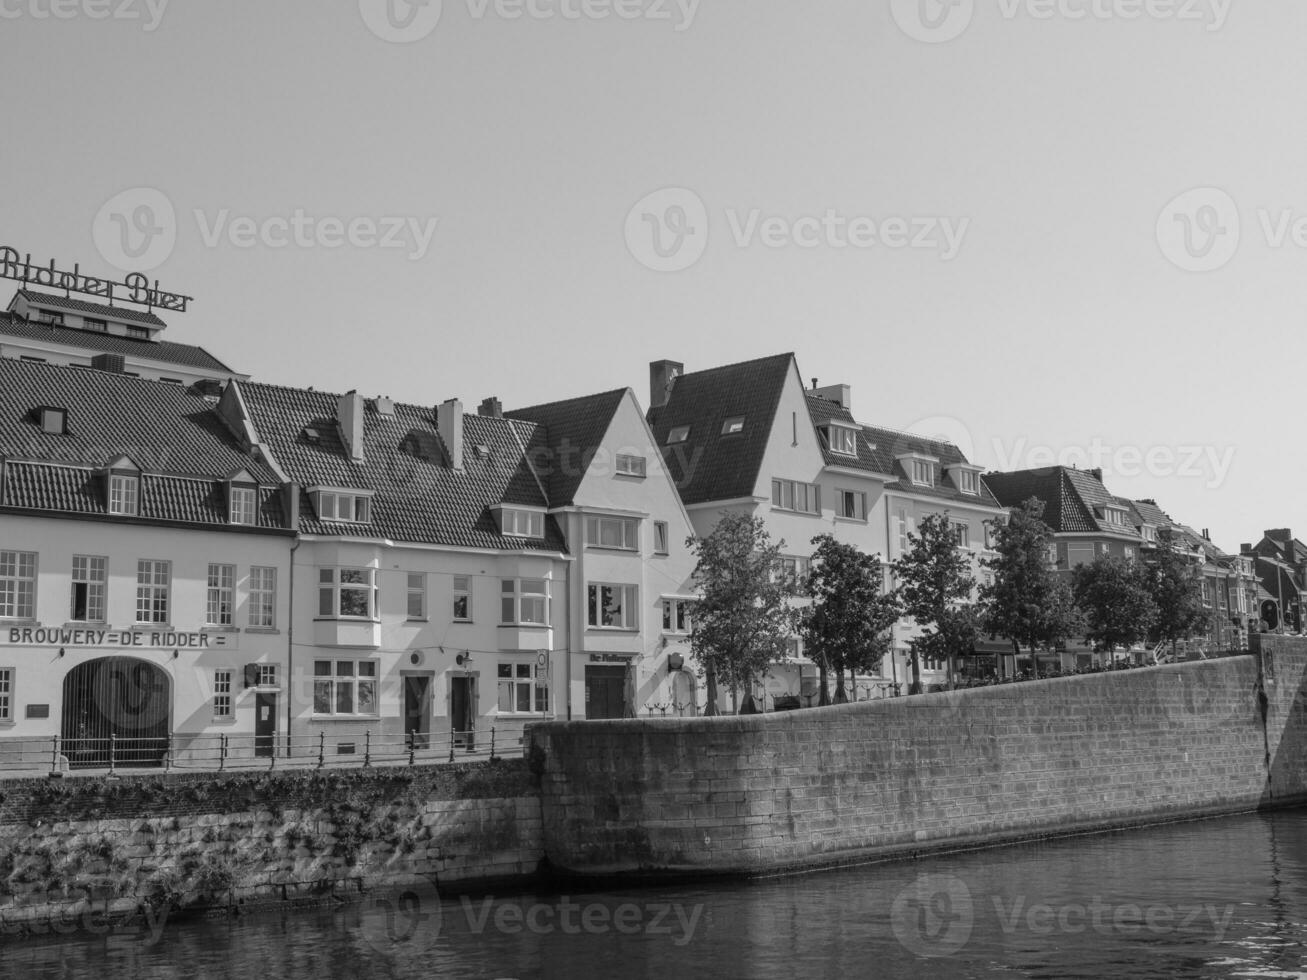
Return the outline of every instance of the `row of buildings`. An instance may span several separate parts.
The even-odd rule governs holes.
[[[802,573],[817,534],[828,533],[893,561],[923,516],[947,510],[981,583],[993,525],[1018,501],[1040,496],[1057,536],[1057,563],[1068,569],[1102,551],[1130,556],[1155,546],[1161,528],[1175,529],[1204,573],[1220,646],[1239,646],[1262,619],[1299,625],[1307,550],[1284,531],[1229,556],[1149,502],[1113,497],[1096,472],[1069,469],[987,475],[952,445],[856,421],[848,385],[806,385],[792,353],[690,373],[673,360],[651,364],[647,409],[629,387],[540,406],[507,408],[493,395],[475,408],[437,393],[421,404],[257,383],[198,347],[164,341],[165,324],[153,311],[81,300],[23,285],[0,318],[0,761],[60,735],[72,765],[102,762],[101,739],[230,735],[257,756],[284,751],[284,735],[346,754],[367,738],[453,732],[468,745],[495,722],[696,712],[704,699],[690,659],[694,560],[687,539],[708,533],[727,510],[759,514]],[[766,694],[814,696],[817,672],[796,638],[791,657],[765,680]],[[902,690],[914,626],[903,621],[879,677],[862,679],[864,697]],[[925,681],[942,682],[942,664],[927,664]],[[998,661],[1006,646],[977,649]]]

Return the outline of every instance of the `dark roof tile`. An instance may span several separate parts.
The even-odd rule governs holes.
[[[74,348],[120,354],[126,357],[149,360],[229,375],[236,373],[201,347],[165,341],[138,339],[66,327],[22,319],[11,313],[0,311],[0,340],[4,335]]]
[[[600,445],[621,402],[629,389],[617,389],[613,391],[505,412],[505,417],[533,422],[543,430],[540,435],[550,451],[546,467],[538,467],[547,487],[551,505],[557,507],[571,505],[583,479],[589,462]]]

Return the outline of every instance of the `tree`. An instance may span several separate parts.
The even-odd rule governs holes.
[[[958,536],[946,512],[925,517],[920,523],[917,534],[909,535],[910,550],[893,565],[899,581],[904,614],[912,617],[925,632],[911,644],[912,693],[921,693],[920,660],[923,655],[948,661],[948,687],[952,690],[958,650],[971,644],[966,638],[970,616],[950,615],[958,604],[971,596],[975,584],[970,572],[969,561],[958,546]]]
[[[1178,538],[1170,528],[1163,528],[1158,535],[1158,548],[1148,563],[1150,593],[1157,608],[1157,615],[1149,634],[1150,642],[1170,641],[1173,654],[1177,641],[1210,629],[1212,616],[1203,601],[1201,572],[1175,547]]]
[[[1068,581],[1049,563],[1048,552],[1054,541],[1054,531],[1042,520],[1045,504],[1033,496],[1012,509],[1006,522],[994,526],[993,543],[996,556],[983,562],[994,574],[993,584],[982,587],[980,595],[984,608],[983,627],[990,637],[1004,637],[1012,642],[1014,655],[1019,654],[1022,643],[1030,650],[1033,669],[1038,677],[1036,652],[1039,648],[1052,649],[1074,636],[1082,624]]]
[[[1158,610],[1150,591],[1150,574],[1143,563],[1100,554],[1092,564],[1077,566],[1073,574],[1073,591],[1077,605],[1085,617],[1085,635],[1087,640],[1110,652],[1118,645],[1128,646],[1146,638],[1156,619]]]
[[[701,675],[706,679],[709,715],[717,715],[717,687],[719,680],[734,688],[752,684],[756,677],[764,675],[771,664],[783,658],[796,625],[796,612],[790,601],[799,595],[798,583],[784,571],[781,558],[784,541],[772,544],[762,519],[743,513],[726,513],[708,537],[688,539],[687,546],[698,556],[693,580],[702,596],[696,603],[691,645]]]
[[[813,604],[803,612],[801,630],[809,655],[817,662],[820,672],[820,705],[830,704],[827,682],[830,669],[836,670],[836,702],[845,702],[844,671],[876,671],[892,644],[891,629],[898,616],[899,609],[896,593],[883,591],[883,573],[879,556],[868,555],[852,545],[841,543],[828,533],[813,537],[812,569],[806,581],[806,590]]]

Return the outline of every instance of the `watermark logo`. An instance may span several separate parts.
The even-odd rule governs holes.
[[[1184,192],[1169,202],[1159,215],[1156,228],[1157,240],[1164,256],[1180,269],[1191,272],[1210,272],[1222,268],[1230,262],[1238,251],[1241,235],[1240,212],[1234,200],[1226,191],[1212,187],[1201,187]]]
[[[435,236],[439,222],[438,217],[390,216],[356,216],[345,218],[332,215],[315,216],[298,207],[288,214],[266,216],[234,215],[228,207],[210,212],[195,208],[194,215],[202,242],[206,248],[215,248],[222,244],[239,249],[265,248],[274,250],[319,248],[331,250],[346,247],[361,250],[403,250],[410,261],[418,261],[425,257]]]
[[[431,948],[440,936],[442,921],[442,904],[434,878],[429,875],[407,871],[386,882],[385,888],[369,894],[359,910],[358,933],[372,949],[384,955],[421,953]]]
[[[151,187],[134,187],[116,194],[101,207],[92,224],[92,237],[97,250],[108,263],[126,272],[147,272],[156,268],[169,258],[175,246],[177,237],[177,218],[172,202],[163,192]]]
[[[891,13],[900,30],[911,39],[926,43],[944,43],[955,39],[968,29],[974,15],[974,0],[891,0]]]
[[[951,875],[929,875],[923,874],[897,894],[890,909],[891,928],[896,938],[905,949],[921,957],[932,958],[951,956],[963,949],[970,939],[975,921],[975,910],[970,889],[961,879]]]
[[[372,33],[382,40],[393,43],[411,43],[419,41],[430,35],[440,22],[443,10],[443,0],[359,0],[359,10],[364,23]]]
[[[139,21],[145,33],[153,33],[160,24],[170,0],[0,0],[0,20],[30,19],[35,21],[84,19],[97,20]]]
[[[707,248],[709,237],[709,220],[706,204],[696,193],[686,188],[672,187],[653,192],[636,203],[628,213],[625,224],[625,238],[628,249],[635,259],[651,270],[659,272],[679,272],[690,268],[701,259]]]
[[[170,697],[168,676],[162,668],[142,660],[123,657],[110,657],[88,664],[86,682],[92,692],[95,706],[102,718],[111,721],[114,731],[150,732],[167,725]],[[124,751],[137,746],[128,738],[123,744]]]

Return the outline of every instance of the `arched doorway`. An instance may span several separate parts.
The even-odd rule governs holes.
[[[157,665],[132,657],[107,657],[78,665],[66,675],[63,685],[62,725],[63,752],[72,768],[109,767],[112,746],[113,764],[117,766],[148,767],[161,765],[167,749],[171,703],[171,682],[168,673]]]
[[[1280,620],[1278,608],[1274,600],[1269,599],[1262,601],[1261,612],[1261,617],[1266,623],[1269,630],[1273,631],[1279,628]]]

